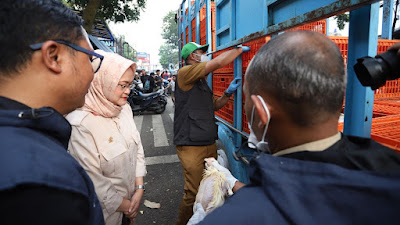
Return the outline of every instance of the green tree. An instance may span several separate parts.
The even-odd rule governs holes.
[[[123,47],[124,51],[124,55],[125,57],[134,61],[137,62],[136,54],[136,50],[131,47],[127,42],[124,42]]]
[[[339,30],[343,30],[345,26],[345,23],[349,22],[349,13],[347,12],[342,14],[341,14],[334,17],[337,21],[337,25],[339,29]],[[395,24],[397,20],[397,8],[399,4],[400,1],[398,0],[397,0],[395,4],[394,15],[393,29],[395,26]],[[383,2],[381,2],[380,7],[381,9],[383,6]]]
[[[84,28],[89,34],[95,21],[95,20],[104,21],[122,22],[125,21],[136,21],[139,19],[140,13],[145,7],[146,3],[146,0],[60,0],[68,5],[74,10],[83,11],[82,16],[84,20]]]
[[[165,17],[164,15],[163,22],[163,27],[162,38],[166,40],[166,43],[176,47],[177,49],[178,47],[178,43],[179,39],[178,32],[178,26],[176,22],[175,21],[175,12],[173,11],[169,11]]]
[[[164,69],[168,69],[169,68],[169,64],[171,63],[175,66],[178,64],[179,60],[179,54],[178,49],[172,46],[167,44],[163,44],[159,49],[160,63]]]
[[[167,13],[167,14],[163,19],[163,26],[162,37],[165,41],[165,42],[159,49],[160,63],[163,67],[164,69],[168,69],[169,64],[171,63],[175,65],[177,65],[179,61],[178,38],[178,26],[176,22],[175,21],[175,11],[171,11]]]
[[[345,23],[348,22],[349,22],[349,14],[347,13],[342,13],[344,14],[337,15],[334,17],[337,21],[337,25],[339,29],[339,30],[343,30],[345,26]]]

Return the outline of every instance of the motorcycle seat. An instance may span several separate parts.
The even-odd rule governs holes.
[[[151,93],[144,93],[139,96],[142,97],[144,98],[154,96],[160,94],[157,92],[153,92]]]

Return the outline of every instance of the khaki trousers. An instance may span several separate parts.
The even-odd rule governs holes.
[[[193,214],[193,206],[200,183],[202,179],[202,175],[204,168],[204,159],[209,157],[213,157],[217,159],[217,154],[216,143],[206,146],[176,146],[177,154],[183,167],[183,171],[185,183],[184,188],[184,195],[180,205],[178,219],[175,225],[186,225],[189,220]]]

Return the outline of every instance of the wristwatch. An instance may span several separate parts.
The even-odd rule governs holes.
[[[136,190],[139,189],[143,189],[144,192],[145,190],[145,189],[144,185],[138,185],[137,187],[136,185]]]
[[[232,93],[230,94],[226,92],[226,91],[225,89],[224,94],[227,98],[228,96],[228,98],[232,96]]]

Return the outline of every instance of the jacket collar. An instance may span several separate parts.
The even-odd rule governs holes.
[[[11,99],[4,97],[0,96],[0,110],[5,109],[9,110],[10,109],[14,109],[21,110],[28,109],[30,108],[26,105]]]
[[[37,109],[34,109],[16,101],[6,98],[0,96],[0,126],[20,127],[24,127],[32,129],[40,132],[56,140],[66,149],[67,149],[70,136],[71,132],[71,127],[69,123],[65,120],[63,116],[54,109],[50,107],[45,107]]]

